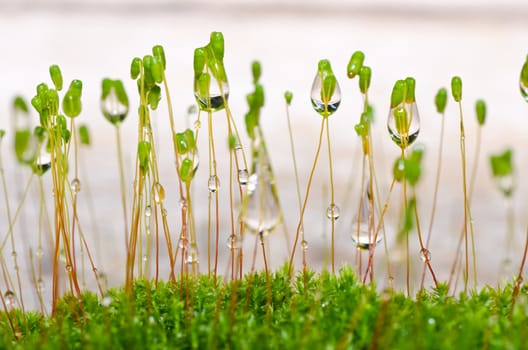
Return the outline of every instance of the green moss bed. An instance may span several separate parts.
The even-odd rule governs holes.
[[[271,273],[268,281],[264,272],[246,275],[242,280],[231,282],[217,281],[206,275],[198,277],[188,276],[173,283],[138,280],[134,287],[133,298],[122,289],[110,289],[104,299],[90,292],[84,293],[82,305],[74,298],[67,295],[61,299],[54,316],[44,316],[35,312],[27,312],[25,318],[19,310],[10,311],[11,323],[3,312],[0,321],[0,348],[49,349],[354,349],[519,349],[528,348],[528,288],[523,287],[512,305],[513,285],[497,288],[486,287],[477,291],[450,297],[445,284],[410,298],[400,293],[378,292],[375,287],[361,284],[350,267],[344,267],[335,276],[330,273],[299,272],[293,279],[289,277],[287,267]]]

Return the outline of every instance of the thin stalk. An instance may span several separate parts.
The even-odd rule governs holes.
[[[528,253],[528,229],[527,227],[526,235],[526,239],[522,258],[514,289],[512,293],[512,299],[510,311],[510,316],[513,316],[513,313],[517,297],[520,291],[520,289],[523,279],[523,277],[522,277],[525,264]]]
[[[315,171],[322,143],[323,134],[325,122],[323,118],[321,125],[318,144],[313,164],[310,173],[309,178],[301,211],[299,222],[297,227],[296,234],[289,263],[289,274],[291,277],[293,270],[293,262],[295,254],[296,248],[298,242],[301,229],[303,226],[303,222],[304,214],[306,209],[310,191],[311,185]]]
[[[125,247],[129,248],[128,247],[129,239],[128,220],[127,209],[126,190],[124,170],[124,164],[122,152],[122,147],[120,127],[116,125],[115,129],[116,135],[117,152],[119,171],[120,185],[122,208],[123,211],[124,227]]]
[[[425,249],[429,250],[428,249],[430,242],[435,217],[437,202],[438,192],[440,180],[442,165],[443,142],[444,138],[445,115],[443,112],[441,115],[441,125],[439,147],[437,159],[437,167],[435,181],[435,185],[433,195],[433,202],[430,217],[428,231],[425,245]],[[421,279],[420,290],[422,290],[424,285],[426,267],[426,263],[424,262]],[[472,191],[472,186],[470,186],[470,194]]]
[[[330,135],[328,117],[324,118],[326,124],[327,138],[327,142],[329,165],[330,185],[332,214],[331,223],[331,252],[332,260],[331,265],[332,269],[332,273],[335,273],[335,219],[334,215],[335,205],[335,194],[333,174],[333,168],[331,148]]]

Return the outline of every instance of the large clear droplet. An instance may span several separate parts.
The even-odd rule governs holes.
[[[208,180],[208,188],[209,192],[214,193],[215,193],[218,191],[219,187],[219,181],[218,176],[215,175],[211,175]]]
[[[277,226],[280,221],[280,215],[278,195],[265,145],[264,142],[257,139],[252,146],[252,172],[247,182],[246,193],[243,201],[242,218],[247,227],[256,233],[260,232],[264,232],[268,233]]]
[[[336,111],[340,104],[341,100],[341,92],[339,84],[336,80],[335,90],[330,100],[326,105],[321,96],[322,84],[323,80],[321,74],[317,73],[315,77],[312,85],[311,94],[311,100],[313,108],[320,114],[326,117],[332,114]]]
[[[418,136],[420,129],[420,119],[418,109],[416,103],[407,104],[403,107],[403,104],[391,109],[389,112],[387,124],[389,133],[393,141],[401,148],[406,148],[414,142]],[[397,108],[405,108],[406,118],[402,119],[395,117],[395,112]]]
[[[239,235],[236,235],[228,237],[226,244],[227,242],[227,247],[230,249],[235,249],[235,250],[240,248],[242,244],[242,240],[240,236]]]
[[[226,101],[228,100],[229,94],[229,86],[228,82],[222,81],[217,80],[211,75],[209,94],[206,96],[201,95],[198,89],[197,83],[195,81],[194,88],[194,93],[197,103],[201,110],[208,111],[215,111],[222,110],[225,106]]]
[[[528,86],[522,83],[524,82],[520,81],[519,85],[521,94],[523,98],[524,98],[527,103],[528,101]]]
[[[337,220],[340,216],[340,210],[339,206],[335,205],[336,204],[332,204],[327,208],[326,215],[327,213],[327,218],[332,221],[333,219],[333,221]]]
[[[72,192],[74,195],[79,193],[81,189],[81,183],[79,179],[78,178],[74,178],[71,182],[71,184],[70,184]]]
[[[359,209],[354,218],[351,229],[351,237],[354,245],[360,249],[369,250],[381,241],[381,235],[378,235],[376,242],[374,239],[374,228],[371,222],[373,211],[370,193],[370,182],[366,181],[363,189],[363,193]]]
[[[128,113],[128,107],[120,102],[116,93],[114,87],[111,87],[107,97],[101,100],[101,109],[105,118],[111,123],[115,125],[119,125],[126,117]]]
[[[238,180],[240,184],[244,186],[248,184],[248,181],[250,181],[249,173],[248,173],[247,169],[241,169],[239,170],[238,171]]]
[[[43,150],[37,157],[33,166],[33,171],[38,175],[42,175],[46,172],[51,168],[51,155],[47,152]]]

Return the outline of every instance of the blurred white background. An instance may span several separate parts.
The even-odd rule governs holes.
[[[342,104],[330,121],[337,191],[336,202],[342,208],[336,231],[338,264],[354,262],[356,252],[350,238],[350,225],[357,206],[360,143],[353,129],[363,107],[356,80],[346,79],[346,65],[353,51],[362,50],[373,72],[369,97],[376,111],[374,134],[378,177],[383,199],[390,183],[392,165],[399,152],[387,133],[386,124],[391,89],[395,81],[412,75],[417,81],[416,97],[423,125],[418,140],[426,146],[425,172],[418,198],[424,232],[429,223],[440,123],[433,101],[437,89],[449,86],[452,75],[463,77],[463,108],[466,122],[468,161],[471,169],[475,149],[476,121],[473,104],[480,97],[488,103],[488,118],[483,130],[483,143],[472,209],[477,246],[480,284],[496,282],[505,250],[505,203],[490,177],[488,155],[513,147],[517,185],[514,196],[515,212],[515,246],[511,255],[514,267],[519,264],[528,217],[527,186],[523,180],[528,174],[527,156],[528,105],[520,96],[518,85],[520,70],[528,51],[528,2],[518,0],[500,1],[316,1],[237,1],[124,1],[53,0],[5,1],[0,2],[0,127],[9,131],[2,149],[12,211],[30,174],[16,170],[11,150],[11,99],[18,93],[31,100],[38,82],[49,81],[48,66],[59,64],[66,82],[74,78],[83,80],[83,112],[78,121],[91,127],[93,145],[85,153],[80,202],[84,229],[95,251],[98,268],[109,276],[111,286],[121,284],[124,278],[124,247],[113,127],[102,116],[99,110],[100,85],[102,77],[123,78],[131,101],[131,113],[122,128],[130,199],[136,144],[137,99],[135,85],[129,77],[129,65],[133,57],[146,55],[154,44],[164,45],[168,64],[167,71],[179,131],[194,122],[185,118],[188,107],[194,103],[192,61],[194,48],[207,44],[210,31],[223,31],[226,40],[225,62],[231,90],[230,104],[247,146],[243,117],[247,109],[244,96],[251,91],[250,61],[260,59],[263,68],[262,83],[266,89],[266,105],[261,120],[268,144],[290,235],[294,234],[299,219],[283,98],[284,90],[291,90],[294,95],[291,111],[303,191],[316,147],[320,118],[311,108],[309,93],[318,60],[325,57],[331,61],[343,94]],[[432,263],[440,280],[447,280],[462,220],[462,189],[460,164],[458,110],[450,97],[447,108],[444,159],[437,213],[431,244]],[[327,195],[327,157],[321,157],[305,219],[310,267],[321,268],[328,253],[329,224],[324,215],[329,201]],[[167,192],[167,204],[175,238],[178,230],[178,198],[166,109],[163,103],[156,115],[161,178]],[[16,250],[26,266],[30,248],[35,251],[36,191],[15,231],[19,243]],[[207,198],[207,144],[204,136],[200,142],[203,161],[195,182],[197,228],[205,232]],[[281,233],[269,235],[273,268],[283,264],[289,256]],[[387,219],[388,248],[398,256],[394,240],[398,218],[398,205],[394,205]],[[219,112],[215,120],[219,140],[225,135],[225,117]],[[378,284],[386,284],[383,253],[379,250]],[[0,238],[7,230],[4,201],[0,206]],[[200,242],[202,271],[207,268],[205,233]],[[421,268],[414,231],[412,257],[418,274]],[[91,197],[95,204],[97,226],[92,225],[87,209]],[[397,282],[404,277],[401,262],[394,261]],[[224,248],[229,230],[224,225],[220,246]],[[227,168],[220,179],[227,189]],[[225,153],[220,152],[220,162],[228,162]],[[245,242],[249,254],[254,242]],[[3,254],[8,258],[11,249],[4,248]],[[223,256],[222,272],[228,262]],[[392,202],[400,202],[397,194]]]

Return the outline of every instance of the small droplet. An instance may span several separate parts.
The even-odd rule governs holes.
[[[327,216],[329,220],[337,220],[340,216],[340,209],[337,205],[333,204],[331,204],[327,209]]]
[[[74,195],[79,193],[81,188],[81,183],[79,179],[78,178],[74,178],[71,182],[70,187],[71,185],[71,190]]]
[[[110,296],[106,296],[102,299],[101,304],[105,307],[109,307],[111,304],[113,300]]]
[[[70,273],[74,270],[73,269],[71,265],[69,264],[67,264],[66,267],[65,266],[67,272]]]
[[[17,255],[16,251],[12,251],[12,253],[11,254],[14,259],[16,259]]]
[[[37,258],[42,258],[43,254],[43,250],[40,246],[39,248],[37,248],[36,254]]]
[[[431,254],[429,250],[425,248],[422,248],[420,252],[420,256],[423,262],[429,262],[431,259]]]
[[[238,171],[238,180],[240,184],[241,185],[245,186],[248,182],[249,176],[247,169],[241,169],[239,170]]]
[[[230,249],[239,249],[241,246],[242,241],[240,237],[241,236],[236,235],[234,236],[232,236],[228,237],[227,242],[227,247]]]
[[[308,241],[304,240],[301,243],[302,250],[305,251],[308,249]]]
[[[187,210],[188,204],[186,199],[181,199],[179,205],[180,203],[180,208],[185,210],[186,208]]]
[[[216,175],[212,175],[209,177],[208,184],[208,188],[209,192],[214,193],[215,193],[218,191],[219,187],[219,181],[217,176]]]
[[[142,262],[147,262],[148,258],[146,254],[144,254],[142,260],[144,261]]]
[[[8,309],[12,309],[15,307],[16,301],[16,296],[14,292],[10,290],[7,290],[4,295],[5,302]]]
[[[152,214],[152,209],[150,205],[147,205],[145,208],[144,216],[145,215],[148,219]]]
[[[154,197],[154,201],[156,204],[160,204],[165,198],[165,192],[163,187],[160,183],[156,183],[153,187]]]
[[[198,259],[197,255],[191,252],[187,257],[186,262],[189,265],[193,265],[198,263]]]

